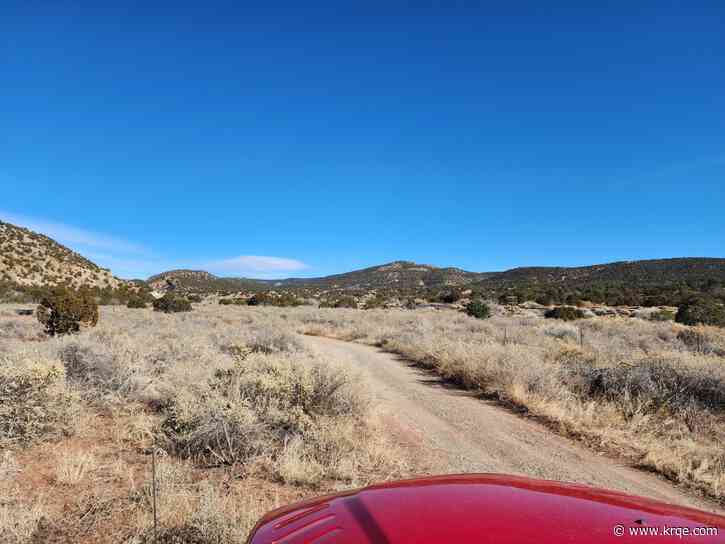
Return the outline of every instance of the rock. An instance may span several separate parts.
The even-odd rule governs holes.
[[[637,308],[632,311],[633,316],[638,318],[645,319],[650,319],[653,314],[659,310],[659,308]]]
[[[522,308],[532,310],[543,310],[547,309],[547,306],[538,303],[534,301],[527,301],[519,305]]]

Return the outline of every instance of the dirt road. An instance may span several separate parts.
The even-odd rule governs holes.
[[[368,375],[373,393],[399,439],[427,460],[431,471],[443,473],[493,472],[526,475],[532,477],[576,482],[645,496],[671,503],[722,513],[716,506],[686,494],[660,478],[622,465],[587,448],[555,434],[540,424],[523,418],[490,402],[484,401],[467,392],[449,387],[431,374],[408,364],[396,356],[368,346],[319,337],[304,337],[305,344],[329,358],[351,365]]]

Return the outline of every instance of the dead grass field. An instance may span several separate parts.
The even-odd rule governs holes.
[[[582,440],[597,448],[623,456],[635,466],[660,473],[678,484],[690,487],[721,502],[725,499],[725,330],[714,328],[685,326],[630,318],[594,318],[571,323],[545,319],[496,317],[482,321],[449,311],[368,311],[299,309],[288,312],[288,319],[297,323],[299,332],[373,344],[399,354],[464,388],[478,390],[540,418],[562,433]]]
[[[465,388],[474,389],[540,417],[560,432],[627,458],[634,465],[654,471],[723,502],[725,494],[725,331],[632,319],[596,318],[570,324],[551,320],[495,317],[483,322],[456,312],[244,307],[201,304],[192,313],[171,315],[116,307],[103,307],[98,327],[73,336],[45,339],[35,318],[16,316],[17,305],[0,305],[0,539],[4,542],[150,542],[152,522],[150,483],[151,451],[158,453],[160,541],[239,542],[264,510],[310,495],[414,474],[405,454],[385,437],[364,380],[338,361],[323,360],[305,349],[296,333],[326,336],[377,345],[399,354]]]
[[[404,455],[384,438],[363,380],[335,361],[327,361],[307,351],[281,315],[249,311],[235,314],[224,308],[204,306],[191,313],[170,315],[105,306],[98,326],[77,335],[45,339],[35,318],[15,316],[17,306],[0,306],[0,539],[4,542],[150,542],[152,533],[151,451],[157,451],[160,542],[241,542],[262,512],[302,497],[406,475]]]

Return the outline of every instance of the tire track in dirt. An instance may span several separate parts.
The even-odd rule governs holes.
[[[422,448],[437,472],[445,473],[495,472],[530,476],[537,478],[567,481],[618,490],[675,504],[693,507],[722,514],[723,510],[709,502],[688,494],[656,476],[620,464],[564,437],[555,434],[539,423],[525,419],[489,401],[482,400],[471,393],[451,387],[430,373],[406,363],[397,356],[369,346],[320,337],[305,336],[303,340],[307,346],[329,359],[350,365],[366,374],[377,403],[388,418],[395,419],[396,435],[416,436],[416,448]]]

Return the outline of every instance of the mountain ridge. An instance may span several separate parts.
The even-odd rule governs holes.
[[[515,294],[517,299],[532,300],[537,298],[559,300],[571,299],[637,301],[660,299],[679,301],[698,293],[705,293],[725,300],[725,258],[709,257],[680,257],[610,262],[577,267],[537,266],[520,267],[494,272],[474,272],[455,267],[442,267],[400,260],[342,273],[312,278],[261,279],[221,277],[204,270],[176,269],[155,274],[144,281],[123,280],[115,277],[109,269],[103,268],[45,235],[0,220],[0,283],[11,288],[30,289],[61,285],[73,288],[91,288],[107,290],[150,288],[160,290],[178,289],[185,292],[216,293],[253,292],[277,290],[297,291],[300,296],[318,297],[333,294],[385,291],[387,295],[436,299],[450,292],[469,290],[479,296],[493,298]]]
[[[169,275],[174,276],[184,285],[183,273],[204,274],[216,284],[234,288],[312,288],[345,290],[354,289],[398,288],[408,289],[455,288],[470,286],[495,289],[512,288],[526,284],[565,285],[569,287],[585,286],[590,283],[620,283],[627,282],[638,285],[671,284],[691,281],[710,280],[725,283],[725,258],[703,257],[673,257],[675,258],[620,261],[573,267],[544,266],[540,267],[518,267],[502,271],[490,272],[473,272],[454,267],[441,267],[400,260],[343,273],[311,278],[289,278],[270,280],[243,278],[223,278],[204,271],[168,271],[151,277],[148,281],[156,281]],[[198,276],[195,282],[184,287],[199,287]]]

